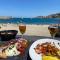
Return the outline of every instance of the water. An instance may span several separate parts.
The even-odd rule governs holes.
[[[22,22],[28,24],[60,24],[60,18],[50,18],[48,19],[44,18],[46,19],[40,18],[15,18],[11,19],[7,19],[9,20],[4,19],[6,20],[0,19],[0,23],[12,23],[17,24]]]

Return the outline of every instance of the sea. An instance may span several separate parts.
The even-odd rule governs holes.
[[[9,23],[16,24],[22,23],[29,24],[60,24],[60,18],[13,18],[9,19],[0,19],[0,24],[3,23],[1,24],[5,23]]]

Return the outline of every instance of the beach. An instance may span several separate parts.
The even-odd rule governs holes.
[[[26,24],[26,31],[24,35],[33,36],[42,36],[51,37],[49,32],[48,27],[50,25],[43,25],[31,24]],[[18,30],[18,34],[16,35],[21,35],[20,31],[19,30],[19,25],[15,24],[0,24],[0,28],[1,26],[0,31],[5,30]]]

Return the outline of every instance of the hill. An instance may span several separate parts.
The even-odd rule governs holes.
[[[57,14],[53,14],[46,16],[38,16],[35,18],[60,18],[60,13],[55,13]]]

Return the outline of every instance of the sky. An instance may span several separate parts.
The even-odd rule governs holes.
[[[7,16],[20,17],[31,17],[42,16],[46,16],[51,14],[58,13],[60,12],[60,0],[0,0],[0,16]]]

